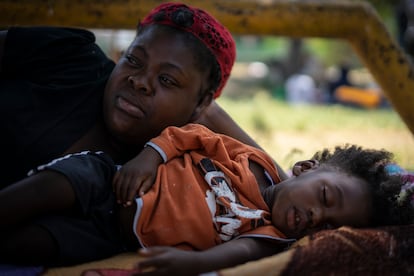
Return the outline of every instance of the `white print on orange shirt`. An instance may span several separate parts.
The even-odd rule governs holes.
[[[260,219],[264,211],[256,209],[250,209],[236,202],[236,195],[234,191],[231,187],[231,183],[229,179],[226,179],[224,173],[217,171],[209,172],[205,175],[205,179],[212,189],[212,191],[210,190],[206,191],[206,202],[210,210],[214,224],[218,230],[220,238],[224,241],[228,241],[236,235],[238,235],[238,230],[241,225],[241,220],[238,218],[256,219]],[[217,212],[217,204],[222,206],[225,208],[219,208],[220,212]]]

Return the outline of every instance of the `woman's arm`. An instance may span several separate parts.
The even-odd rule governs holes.
[[[214,101],[210,105],[195,122],[204,125],[214,132],[224,134],[234,138],[244,143],[261,149],[261,148],[224,110]],[[276,161],[274,161],[279,173],[281,180],[286,180],[287,176],[283,169],[280,167]]]
[[[2,71],[2,64],[4,51],[6,38],[7,34],[7,30],[2,30],[4,31],[0,31],[0,74]]]

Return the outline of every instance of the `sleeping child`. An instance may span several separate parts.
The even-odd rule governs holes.
[[[356,227],[411,223],[413,219],[412,204],[412,186],[405,185],[401,177],[387,172],[387,166],[391,161],[391,154],[385,151],[368,150],[355,146],[338,147],[332,152],[325,150],[316,154],[312,159],[298,162],[293,167],[293,176],[285,181],[280,180],[272,159],[264,152],[227,136],[217,134],[198,124],[189,124],[183,127],[168,127],[157,137],[150,140],[140,154],[122,167],[118,166],[103,152],[84,152],[57,159],[32,171],[29,177],[18,183],[0,191],[0,214],[3,234],[0,249],[1,258],[11,263],[63,266],[100,259],[123,252],[144,249],[150,257],[139,264],[140,269],[152,268],[157,273],[182,273],[196,274],[236,265],[280,252],[296,239],[313,232],[345,225]],[[37,193],[47,193],[51,196],[48,202],[38,200]],[[55,188],[45,191],[41,185],[52,182]]]

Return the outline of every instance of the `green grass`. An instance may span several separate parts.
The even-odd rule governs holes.
[[[218,100],[221,106],[286,170],[290,168],[295,161],[310,158],[315,152],[324,148],[331,148],[337,145],[356,144],[366,148],[385,149],[394,153],[396,161],[406,169],[414,170],[414,137],[396,113],[390,109],[383,109],[367,110],[351,108],[338,105],[323,105],[291,106],[285,102],[279,101],[272,98],[266,93],[257,92],[253,98],[235,100],[223,97]]]

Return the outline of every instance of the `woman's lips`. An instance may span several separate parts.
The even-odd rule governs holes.
[[[118,108],[133,117],[140,118],[144,117],[145,114],[144,114],[143,110],[140,109],[140,107],[131,102],[124,98],[120,96],[118,96],[116,101]]]

